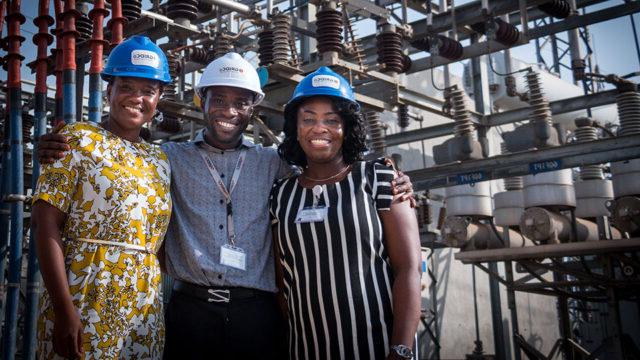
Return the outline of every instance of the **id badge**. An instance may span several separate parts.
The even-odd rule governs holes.
[[[327,217],[328,211],[328,207],[307,207],[300,210],[296,216],[295,223],[306,223],[319,222],[324,221]]]
[[[238,247],[233,246],[228,244],[224,244],[226,245],[221,246],[220,259],[220,263],[227,266],[237,269],[242,270],[246,270],[246,255],[243,249]]]

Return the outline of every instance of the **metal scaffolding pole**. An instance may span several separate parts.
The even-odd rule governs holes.
[[[23,57],[20,53],[21,43],[25,40],[20,34],[20,27],[26,20],[24,16],[20,11],[21,0],[13,0],[9,5],[7,18],[8,36],[8,52],[7,56],[8,70],[8,100],[9,120],[11,124],[10,132],[11,146],[11,170],[12,180],[10,194],[4,199],[11,202],[10,250],[9,255],[9,272],[6,296],[7,302],[5,320],[3,358],[11,360],[15,358],[16,348],[21,269],[24,210],[23,206],[25,201],[23,178],[24,174],[23,165],[22,114],[22,97],[20,68]]]

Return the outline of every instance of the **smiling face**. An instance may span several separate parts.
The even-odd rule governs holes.
[[[297,127],[298,141],[307,158],[307,163],[328,163],[336,161],[342,161],[342,149],[344,138],[344,124],[342,119],[335,109],[332,101],[326,97],[314,97],[305,101],[298,107],[297,114]]]
[[[109,121],[112,127],[126,131],[138,130],[147,122],[151,121],[162,92],[161,86],[159,81],[139,78],[115,77],[113,81],[108,84],[107,91],[107,95],[110,106],[110,116]]]
[[[250,91],[238,88],[225,86],[215,86],[207,89],[206,98],[203,105],[203,111],[207,125],[206,126],[205,139],[211,145],[221,149],[230,149],[235,147],[240,143],[242,134],[248,125],[253,107],[253,102],[254,94]]]

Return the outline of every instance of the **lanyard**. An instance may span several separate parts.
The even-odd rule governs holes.
[[[243,166],[247,151],[246,149],[241,151],[233,172],[230,184],[228,190],[221,178],[211,159],[206,155],[204,150],[200,149],[199,153],[207,166],[210,173],[226,201],[227,223],[228,240],[233,245],[235,245],[235,240],[236,236],[234,228],[232,202],[231,195],[237,183]]]

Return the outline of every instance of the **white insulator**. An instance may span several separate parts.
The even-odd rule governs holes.
[[[492,216],[492,207],[491,200],[490,183],[486,181],[472,184],[461,185],[445,188],[445,197],[447,214],[453,216],[479,216],[488,217]]]
[[[571,169],[564,169],[562,170],[540,173],[533,175],[528,175],[524,177],[524,187],[523,191],[524,197],[524,207],[527,208],[537,206],[552,206],[575,207],[576,203]]]
[[[567,242],[571,240],[572,227],[570,219],[561,214],[555,213],[542,208],[533,207],[526,210],[521,219],[520,224],[520,229],[524,236],[538,242],[545,243],[554,243]],[[599,236],[597,224],[577,217],[576,221],[577,241],[594,241],[599,240]]]
[[[618,114],[620,123],[620,127],[618,131],[618,135],[625,135],[640,134],[640,93],[633,91],[618,94],[616,100],[618,108]]]
[[[494,223],[499,226],[511,226],[518,225],[522,214],[524,211],[524,207],[523,190],[516,190],[514,191],[507,191],[494,194]]]
[[[609,216],[609,211],[606,206],[607,201],[613,199],[613,186],[611,180],[599,179],[592,180],[585,180],[575,183],[576,206],[575,215],[582,218],[591,218],[601,216]]]
[[[575,129],[574,133],[576,137],[577,142],[583,142],[594,141],[598,139],[597,129],[592,126],[580,126]],[[601,165],[588,165],[580,167],[580,178],[584,180],[603,179],[604,177],[603,170]]]
[[[529,92],[529,102],[532,108],[531,122],[548,122],[551,126],[552,122],[551,113],[549,103],[544,96],[540,80],[540,75],[536,72],[528,72],[526,75],[527,85]]]
[[[506,178],[503,179],[505,190],[511,191],[514,190],[521,190],[523,187],[523,178],[520,176],[516,177]],[[507,146],[505,142],[501,143],[501,154],[507,154],[510,152],[507,150]]]
[[[611,163],[611,171],[615,198],[632,195],[640,195],[640,159],[631,159],[633,160]]]

